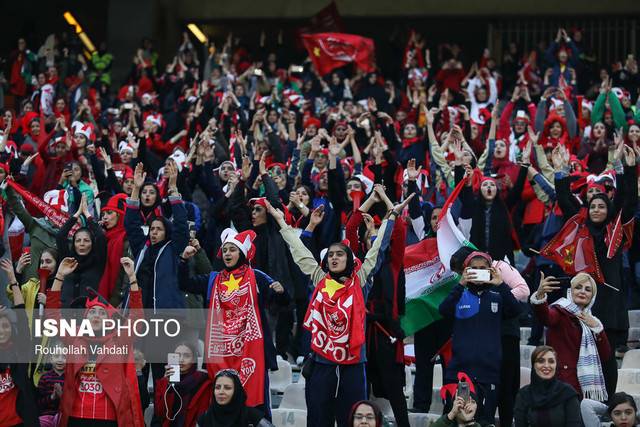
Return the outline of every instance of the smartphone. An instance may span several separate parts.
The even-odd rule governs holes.
[[[190,238],[192,239],[196,238],[196,230],[195,223],[192,221],[188,221],[189,226],[189,230]]]
[[[180,358],[179,354],[175,353],[168,353],[168,364],[173,370],[173,374],[169,378],[169,383],[176,383],[180,382],[180,369],[179,362]]]
[[[304,70],[303,66],[299,65],[291,65],[290,68],[290,72],[295,73],[302,73]]]
[[[572,277],[567,276],[563,276],[561,277],[556,277],[554,280],[559,282],[560,286],[570,286],[570,284]]]
[[[263,76],[263,71],[261,69],[257,68],[256,68],[253,73],[256,76]]]
[[[472,281],[477,282],[489,282],[491,279],[491,275],[490,270],[484,269],[468,269],[467,271],[470,273],[475,274],[475,279]]]
[[[129,102],[123,104],[123,108],[129,110],[127,109],[132,109],[133,107],[133,103]]]
[[[23,252],[21,253],[26,254],[30,253],[31,248],[32,247],[28,246],[23,248]]]
[[[470,396],[470,392],[469,385],[466,381],[460,381],[458,382],[457,391],[457,396],[462,398],[465,402],[469,400]]]

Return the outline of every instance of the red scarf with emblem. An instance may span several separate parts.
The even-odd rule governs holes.
[[[355,266],[353,275],[344,283],[340,283],[334,280],[328,275],[317,284],[305,317],[304,327],[312,333],[311,347],[314,352],[332,362],[339,364],[355,364],[361,362],[361,349],[365,342],[364,326],[365,322],[365,304],[360,282],[357,274],[358,266]]]
[[[223,270],[215,276],[210,300],[205,343],[205,359],[209,376],[213,379],[218,371],[225,369],[233,369],[237,371],[247,394],[246,406],[254,407],[264,403],[265,373],[264,346],[264,336],[258,306],[258,298],[257,285],[254,271],[245,263],[231,272]]]

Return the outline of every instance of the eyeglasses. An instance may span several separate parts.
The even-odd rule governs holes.
[[[367,421],[375,421],[375,415],[371,414],[366,415],[360,414],[355,414],[354,416],[354,420],[358,421],[362,421],[366,420]]]

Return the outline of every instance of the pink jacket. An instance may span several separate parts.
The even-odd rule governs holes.
[[[493,261],[493,265],[501,274],[504,283],[510,287],[512,295],[520,302],[527,302],[530,295],[530,290],[525,280],[516,269],[506,262],[498,260],[499,261]]]

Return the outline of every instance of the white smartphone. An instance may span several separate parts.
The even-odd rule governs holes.
[[[180,382],[180,367],[179,362],[180,358],[179,354],[175,353],[168,353],[168,365],[173,369],[173,373],[169,378],[169,383],[176,383]]]
[[[475,275],[474,282],[489,282],[491,279],[491,274],[490,270],[486,269],[467,269],[468,273],[473,274]]]

